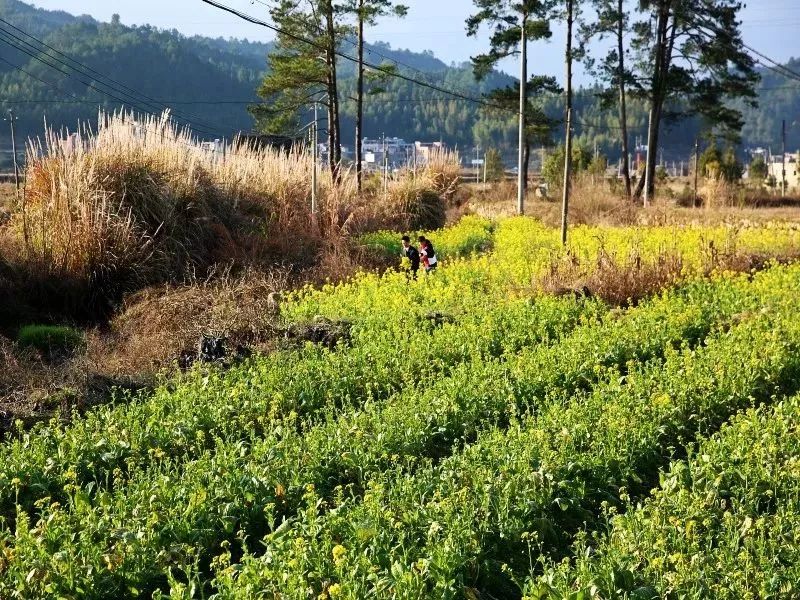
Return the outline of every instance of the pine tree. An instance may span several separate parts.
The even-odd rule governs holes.
[[[341,157],[341,141],[337,71],[338,41],[350,31],[336,20],[343,9],[331,0],[318,0],[311,2],[304,8],[292,0],[281,0],[270,12],[272,19],[281,30],[277,37],[275,48],[268,58],[269,70],[257,93],[269,103],[251,108],[256,119],[258,128],[269,133],[294,134],[299,127],[300,115],[308,115],[308,106],[320,102],[327,110],[328,154],[330,170],[338,180]]]
[[[528,41],[532,41],[551,38],[549,22],[553,0],[474,0],[474,4],[478,11],[466,21],[467,35],[476,36],[482,26],[491,26],[490,47],[488,52],[472,57],[474,74],[479,80],[487,77],[501,60],[520,53],[523,30]],[[513,87],[508,87],[503,90],[490,92],[490,100],[499,105],[506,103],[511,109]],[[522,182],[527,180],[531,138],[526,135],[522,175]],[[519,113],[519,82],[516,87],[517,94],[513,112]],[[524,94],[527,106],[532,95],[531,91],[526,84]],[[532,106],[526,112],[525,117],[538,108]],[[526,125],[525,131],[527,135],[532,129]],[[527,73],[527,66],[523,64],[523,71]]]
[[[395,4],[390,0],[348,0],[344,10],[355,15],[357,24],[357,57],[356,110],[355,133],[355,153],[357,184],[358,190],[361,191],[362,183],[362,167],[361,162],[363,130],[363,113],[365,73],[364,64],[364,25],[374,25],[379,17],[390,15],[402,18],[407,14],[408,8],[400,4]]]
[[[584,54],[586,64],[594,76],[608,87],[600,97],[604,107],[611,107],[616,96],[618,111],[618,121],[622,169],[626,197],[630,200],[632,196],[629,157],[627,91],[629,86],[637,84],[626,64],[626,56],[625,45],[630,23],[624,0],[592,0],[596,14],[596,19],[582,26],[580,43],[583,49],[594,39],[604,39],[607,35],[613,38],[614,44],[599,62],[588,54]]]
[[[486,180],[493,182],[500,181],[503,179],[505,170],[500,152],[495,148],[490,148],[486,151],[485,158],[485,172]]]
[[[753,103],[758,77],[753,59],[745,50],[737,17],[743,5],[738,0],[639,0],[639,6],[646,19],[634,25],[632,46],[639,56],[638,73],[647,82],[644,92],[650,106],[646,177],[639,181],[636,194],[640,196],[646,179],[648,183],[648,196],[654,192],[656,159],[661,123],[667,117],[683,117],[694,114],[702,116],[729,139],[737,139],[743,125],[741,109],[732,106],[729,100],[739,98]],[[667,102],[679,98],[687,109],[678,114],[667,114]]]

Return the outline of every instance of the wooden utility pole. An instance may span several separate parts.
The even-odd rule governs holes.
[[[517,214],[522,215],[524,212],[526,189],[527,182],[524,170],[525,149],[526,109],[527,99],[526,92],[527,70],[527,13],[523,13],[521,25],[520,68],[519,124],[518,139],[518,175],[517,206]]]
[[[318,210],[317,185],[318,187],[317,178],[318,148],[318,106],[316,102],[314,104],[314,121],[312,127],[311,141],[312,143],[312,179],[311,202],[311,207],[312,219],[315,225]]]
[[[785,196],[787,191],[786,172],[786,122],[784,119],[782,122],[782,185],[781,189],[782,191],[782,195]]]
[[[362,165],[361,158],[362,154],[363,120],[363,105],[364,71],[363,53],[364,47],[364,0],[359,0],[358,7],[358,62],[357,67],[358,71],[357,76],[357,107],[355,139],[356,175],[358,192],[362,192]]]
[[[383,156],[383,189],[385,195],[388,191],[388,159],[386,141],[385,132],[382,136]]]
[[[13,109],[8,109],[8,119],[10,123],[10,128],[12,148],[12,158],[13,164],[15,185],[17,200],[19,200],[19,191],[20,187],[19,178],[19,173],[17,157],[17,152],[15,134],[15,124],[16,117],[14,114]]]
[[[699,161],[699,140],[696,139],[695,143],[694,170],[694,186],[693,207],[697,208],[698,200],[698,183]]]
[[[573,17],[573,0],[567,0],[567,23],[566,60],[566,122],[564,176],[562,203],[561,238],[561,242],[565,245],[567,241],[568,211],[571,181],[572,130],[572,39]]]
[[[625,186],[626,198],[629,202],[632,198],[632,191],[630,173],[630,166],[628,136],[627,121],[627,104],[625,80],[624,43],[624,8],[623,4],[624,0],[618,0],[617,28],[618,58],[618,66],[619,110],[621,133],[622,167],[622,173]]]
[[[648,135],[647,152],[645,162],[644,202],[644,206],[648,208],[650,201],[650,194],[652,183],[653,173],[655,161],[651,161],[651,152],[653,152],[653,156],[655,159],[655,153],[653,133],[654,126],[653,119],[653,109],[651,108],[649,112],[648,123]]]

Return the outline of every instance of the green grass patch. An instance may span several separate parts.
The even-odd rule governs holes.
[[[81,332],[71,327],[60,325],[49,325],[34,324],[24,326],[18,331],[17,342],[21,347],[35,349],[47,353],[71,353],[83,346],[84,338]]]

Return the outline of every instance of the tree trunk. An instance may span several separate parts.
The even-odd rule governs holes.
[[[566,62],[566,83],[565,87],[566,97],[566,116],[565,149],[564,178],[562,194],[562,207],[561,238],[562,244],[566,244],[567,236],[567,222],[571,182],[572,130],[571,132],[572,116],[572,43],[573,15],[573,0],[567,0],[567,34],[565,58]]]
[[[619,114],[621,135],[622,165],[622,171],[625,187],[626,198],[629,202],[632,197],[629,158],[626,97],[625,74],[624,43],[624,0],[618,0],[618,11],[617,15],[618,23],[617,33],[618,53]]]
[[[331,124],[333,121],[333,105],[331,97],[331,90],[330,85],[326,83],[326,87],[328,96],[328,100],[326,104],[327,112],[327,127],[328,153],[328,163],[331,174],[335,176],[337,171],[333,148],[335,143],[333,126],[332,128]]]
[[[357,188],[358,192],[362,192],[362,170],[361,155],[362,157],[363,119],[364,67],[363,62],[364,38],[364,21],[363,10],[364,0],[359,0],[358,19],[358,54],[357,77],[357,96],[356,100],[357,108],[356,113],[355,136],[355,150],[356,170]]]
[[[329,120],[328,125],[330,146],[329,151],[329,163],[334,181],[338,182],[340,178],[341,148],[341,142],[339,122],[339,114],[338,91],[336,72],[336,38],[332,3],[328,0],[325,5],[325,9],[327,44],[326,61],[328,66],[327,83],[329,106]]]
[[[670,65],[676,30],[675,24],[673,24],[672,35],[668,37],[671,2],[665,1],[659,6],[656,41],[655,55],[651,88],[651,116],[648,128],[648,145],[645,175],[637,186],[637,196],[639,198],[646,182],[648,187],[647,196],[653,199],[655,190],[655,176],[658,142],[662,110],[666,94],[666,81]]]

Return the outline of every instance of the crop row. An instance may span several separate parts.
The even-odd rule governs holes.
[[[164,586],[169,568],[191,568],[195,560],[205,567],[212,554],[239,535],[256,538],[296,515],[309,485],[330,500],[345,490],[350,494],[360,493],[366,481],[400,464],[408,468],[429,458],[438,460],[451,452],[453,443],[479,435],[493,425],[504,426],[519,413],[565,403],[571,395],[616,372],[630,361],[658,357],[666,348],[703,339],[717,321],[761,304],[773,289],[797,274],[776,268],[748,283],[745,278],[698,283],[650,302],[622,316],[612,315],[600,323],[584,325],[554,345],[534,347],[504,361],[474,361],[416,391],[405,390],[385,403],[369,402],[354,410],[326,411],[327,421],[304,429],[292,418],[276,420],[273,426],[247,439],[220,436],[209,451],[196,458],[162,456],[156,447],[149,468],[144,467],[122,484],[90,496],[85,486],[67,484],[68,500],[64,507],[49,500],[41,502],[39,518],[20,511],[14,536],[5,534],[3,543],[14,551],[14,559],[7,567],[8,589],[23,595],[34,590],[104,596]]]
[[[461,317],[458,322],[434,326],[424,320],[408,323],[397,330],[362,330],[352,347],[332,351],[309,345],[297,351],[281,352],[257,359],[227,372],[195,372],[179,383],[162,387],[150,398],[97,409],[66,427],[56,422],[33,430],[0,447],[0,514],[12,515],[15,502],[27,508],[44,496],[64,502],[64,485],[95,483],[95,487],[107,487],[113,478],[150,463],[155,449],[167,456],[200,454],[213,443],[213,436],[246,438],[255,430],[266,429],[274,418],[292,414],[311,416],[323,406],[345,406],[383,399],[416,382],[445,374],[459,363],[485,360],[563,336],[584,319],[592,320],[606,310],[598,303],[544,297],[534,302],[514,300]],[[16,479],[22,482],[16,489],[9,484]],[[405,352],[399,348],[407,343],[413,346]]]
[[[601,256],[611,257],[624,264],[635,256],[634,264],[653,264],[667,257],[681,262],[683,279],[690,279],[725,265],[725,256],[738,253],[772,256],[796,252],[800,244],[800,229],[796,225],[764,226],[744,228],[718,227],[628,227],[618,228],[579,226],[571,230],[568,247],[562,247],[557,231],[532,218],[515,217],[498,220],[491,228],[487,222],[471,217],[452,227],[429,235],[446,250],[469,246],[468,239],[492,244],[492,252],[467,258],[453,250],[438,273],[409,286],[404,274],[389,270],[385,274],[363,273],[346,282],[326,285],[319,289],[306,288],[297,293],[287,313],[294,320],[307,319],[319,314],[334,318],[345,318],[378,323],[404,311],[409,306],[428,306],[430,311],[461,305],[463,292],[467,290],[489,299],[502,298],[536,286],[536,281],[565,259],[590,272]],[[371,244],[383,247],[399,260],[399,235],[385,232],[374,236]]]
[[[629,506],[626,513],[614,518],[607,534],[591,541],[596,550],[588,551],[589,539],[576,544],[575,559],[548,568],[546,574],[530,578],[526,586],[530,598],[636,598],[644,600],[663,598],[708,598],[727,599],[758,598],[794,598],[800,594],[800,424],[800,397],[795,396],[774,406],[748,411],[698,447],[689,459],[677,462],[661,478],[660,486],[642,507]]]
[[[695,275],[714,265],[714,261],[727,254],[738,252],[772,255],[784,252],[795,252],[800,244],[800,229],[795,223],[735,228],[726,225],[712,226],[687,226],[611,227],[579,225],[570,230],[569,242],[565,249],[561,246],[557,230],[525,217],[516,217],[499,221],[493,239],[493,257],[504,270],[507,281],[521,280],[543,272],[556,260],[568,255],[587,265],[593,264],[601,254],[623,260],[635,255],[645,263],[654,261],[665,254],[680,258],[687,275]]]
[[[327,501],[309,489],[305,508],[292,523],[265,537],[263,545],[230,566],[227,554],[217,558],[219,598],[283,597],[304,598],[314,594],[345,597],[454,598],[489,592],[494,598],[519,594],[521,583],[538,554],[556,556],[568,548],[574,533],[586,525],[596,527],[602,518],[603,502],[618,504],[625,493],[644,493],[664,462],[698,436],[712,431],[738,410],[796,387],[800,370],[800,324],[797,320],[799,281],[796,270],[779,285],[764,293],[764,308],[694,349],[668,350],[665,361],[630,366],[625,377],[613,377],[589,391],[539,408],[538,412],[513,423],[510,429],[496,428],[479,435],[477,441],[451,457],[409,469],[402,465],[375,475],[365,486],[363,497],[343,494],[322,512],[319,505]]]

